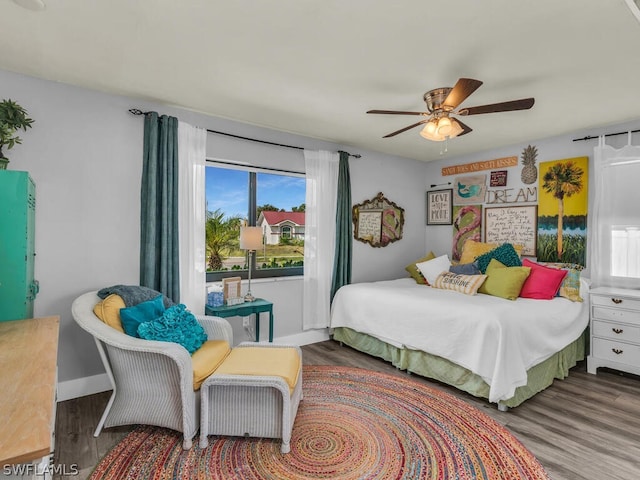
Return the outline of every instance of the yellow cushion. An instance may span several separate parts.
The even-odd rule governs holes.
[[[193,382],[194,390],[199,390],[202,383],[208,377],[216,370],[225,359],[231,350],[229,343],[224,340],[208,340],[197,350],[191,355],[193,374]]]
[[[432,253],[434,252],[429,252],[423,257],[419,260],[414,261],[416,262],[411,263],[404,268],[409,274],[418,284],[423,285],[427,285],[427,280],[422,274],[416,265],[416,263],[426,262],[428,260],[432,260],[437,257]]]
[[[500,246],[500,244],[493,243],[479,242],[469,239],[464,243],[463,249],[459,263],[462,264],[472,263],[477,257],[494,249]],[[519,256],[521,256],[523,245],[513,245],[514,248]]]
[[[262,376],[278,376],[282,378],[287,382],[290,392],[295,388],[297,380],[301,367],[301,360],[296,349],[283,347],[244,347],[233,349],[220,367],[216,370],[215,374],[243,375]]]
[[[95,305],[93,311],[96,316],[106,324],[119,331],[125,333],[121,323],[120,312],[120,308],[127,308],[123,300],[119,295],[111,294]]]

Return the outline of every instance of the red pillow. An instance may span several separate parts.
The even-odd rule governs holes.
[[[526,298],[550,300],[554,298],[561,285],[564,278],[567,274],[567,270],[561,270],[550,268],[528,260],[523,258],[522,265],[532,269],[520,292],[520,297]]]

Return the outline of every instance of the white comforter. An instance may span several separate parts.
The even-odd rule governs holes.
[[[588,289],[584,279],[581,291],[582,303],[560,298],[552,300],[538,300],[519,298],[513,301],[483,294],[472,296],[416,284],[412,278],[347,285],[337,291],[332,307],[331,327],[346,327],[370,335],[397,347],[421,350],[447,359],[479,375],[490,386],[489,401],[496,402],[513,397],[516,388],[527,383],[527,369],[546,359],[578,338],[588,324]]]

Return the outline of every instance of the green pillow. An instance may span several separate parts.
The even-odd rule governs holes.
[[[519,295],[523,285],[530,273],[531,267],[508,267],[495,259],[491,259],[486,270],[487,278],[478,290],[478,292],[511,300],[515,300]]]
[[[496,259],[505,266],[510,267],[519,266],[523,265],[518,254],[512,244],[508,243],[504,243],[498,247],[486,253],[476,257],[476,263],[482,274],[485,274],[488,266],[492,259]]]
[[[133,306],[120,309],[120,315],[122,326],[126,334],[140,339],[138,332],[138,327],[141,323],[151,321],[162,316],[165,309],[163,301],[163,296],[160,295],[152,300],[146,301]]]
[[[434,259],[436,255],[430,251],[427,255],[411,264],[407,265],[405,269],[416,282],[416,283],[426,285],[427,283],[425,278],[415,264],[419,263]]]

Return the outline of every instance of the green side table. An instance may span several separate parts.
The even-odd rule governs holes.
[[[238,305],[213,307],[208,305],[205,306],[205,315],[214,316],[225,318],[235,316],[240,316],[244,317],[254,314],[255,318],[256,342],[258,342],[260,337],[260,327],[259,316],[261,312],[269,312],[269,342],[273,342],[273,303],[257,297],[253,302],[246,302]]]

